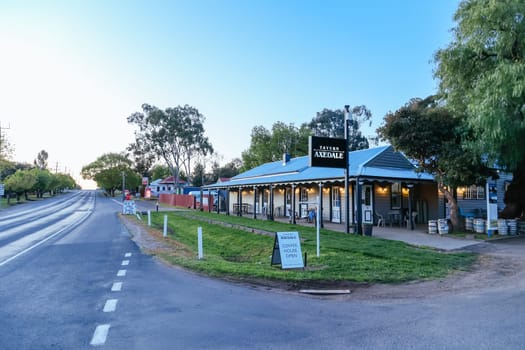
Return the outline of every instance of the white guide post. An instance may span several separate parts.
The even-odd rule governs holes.
[[[203,248],[202,231],[202,227],[198,227],[198,258],[199,260],[203,258]]]

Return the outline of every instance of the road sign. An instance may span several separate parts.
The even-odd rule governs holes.
[[[4,184],[0,184],[0,196],[3,196],[5,194],[4,191],[5,193],[4,188]]]

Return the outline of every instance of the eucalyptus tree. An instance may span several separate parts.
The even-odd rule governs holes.
[[[162,110],[154,106],[142,104],[142,112],[135,112],[127,118],[128,122],[138,127],[135,133],[135,144],[145,154],[153,155],[158,159],[164,160],[175,180],[175,185],[178,186],[182,171],[190,178],[191,172],[191,161],[199,156],[213,153],[213,147],[204,133],[204,116],[195,108],[189,105],[179,106]]]
[[[447,47],[438,51],[435,56],[436,67],[435,75],[439,80],[439,89],[449,109],[454,113],[465,115],[466,122],[473,131],[475,137],[468,143],[469,147],[486,156],[492,163],[505,170],[513,173],[513,180],[505,196],[506,207],[502,216],[515,217],[521,215],[525,207],[525,0],[463,0],[459,5],[454,17],[456,25],[453,29],[454,38]]]
[[[34,164],[37,168],[42,169],[47,169],[48,165],[48,156],[49,158],[48,152],[44,151],[46,150],[42,150],[37,154],[37,158],[34,160]]]

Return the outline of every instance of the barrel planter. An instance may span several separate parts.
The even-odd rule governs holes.
[[[485,220],[483,219],[476,218],[475,220],[474,218],[473,224],[474,232],[479,233],[485,233]]]
[[[438,219],[438,231],[440,235],[443,234],[447,234],[449,233],[449,229],[447,219]]]
[[[515,219],[508,219],[507,221],[506,219],[508,229],[508,233],[511,235],[516,235],[518,230],[517,224],[517,220]]]
[[[466,217],[465,220],[465,230],[468,231],[473,231],[473,220],[475,220],[471,217]]]
[[[498,234],[501,235],[507,235],[508,233],[507,220],[503,219],[498,219],[497,224],[498,230]]]
[[[518,233],[521,235],[525,235],[525,220],[518,220]]]
[[[431,234],[436,234],[438,233],[437,224],[437,220],[429,220],[428,223],[428,233]]]

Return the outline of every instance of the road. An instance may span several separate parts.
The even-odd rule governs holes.
[[[142,254],[116,215],[120,208],[118,203],[87,191],[69,194],[58,199],[0,212],[0,349],[321,349],[523,349],[525,343],[524,320],[525,283],[521,281],[510,287],[432,297],[371,300],[350,297],[325,299],[225,282],[196,275],[179,269],[166,266],[150,256]],[[500,244],[501,249],[516,253],[525,252],[525,244],[521,241]]]

